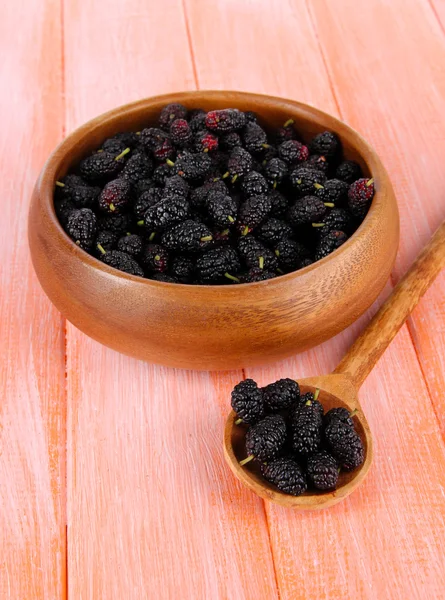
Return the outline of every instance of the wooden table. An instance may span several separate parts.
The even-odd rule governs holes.
[[[373,143],[391,175],[401,210],[401,246],[387,295],[445,215],[445,2],[439,0],[124,0],[21,0],[3,3],[0,23],[1,213],[0,322],[0,599],[188,600],[299,599],[308,598],[394,600],[445,598],[444,536],[445,532],[445,374],[445,273],[440,276],[362,388],[361,399],[375,438],[375,463],[365,484],[344,502],[322,513],[299,514],[265,503],[238,484],[223,462],[221,440],[231,387],[243,377],[243,372],[211,373],[187,372],[154,366],[124,357],[90,340],[63,319],[42,292],[31,267],[26,239],[27,213],[32,186],[48,154],[66,134],[91,117],[120,104],[146,96],[183,89],[238,89],[279,95],[308,102],[345,120]],[[278,364],[244,372],[263,384],[284,376],[298,377],[329,371],[376,310],[375,306],[358,323],[323,346]]]

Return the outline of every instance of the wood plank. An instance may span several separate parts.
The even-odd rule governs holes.
[[[241,372],[216,375],[160,368],[129,359],[99,345],[68,326],[68,530],[69,592],[74,598],[178,598],[191,598],[276,599],[276,584],[263,504],[225,475],[221,436],[226,410],[226,398],[234,384],[242,377]],[[129,0],[108,5],[104,16],[103,3],[79,2],[66,7],[66,50],[68,115],[69,129],[101,111],[142,96],[195,87],[181,1],[158,3]]]
[[[443,175],[442,157],[445,151],[445,125],[443,121],[443,112],[445,105],[445,70],[437,66],[445,63],[445,36],[427,0],[406,3],[401,0],[389,3],[382,1],[365,5],[363,14],[356,13],[354,0],[343,0],[334,6],[322,1],[313,4],[313,16],[322,44],[333,86],[344,118],[364,135],[376,149],[389,170],[400,206],[402,236],[393,279],[398,280],[445,216],[445,200],[441,194]],[[443,273],[413,314],[408,324],[429,389],[443,436],[445,436],[445,399],[440,391],[445,385],[445,300],[445,273]],[[361,60],[345,62],[339,58],[347,53],[354,54],[359,43]],[[362,36],[358,30],[362,22],[366,22],[372,35]],[[403,12],[403,28],[399,17]]]
[[[0,25],[0,48],[2,59],[0,70],[0,112],[2,119],[0,187],[3,209],[0,225],[0,253],[2,260],[0,271],[0,590],[0,597],[11,600],[40,598],[61,599],[66,597],[65,546],[65,448],[66,430],[64,321],[43,293],[32,270],[27,243],[27,213],[33,185],[47,156],[62,137],[63,123],[60,17],[59,0],[28,0],[25,7],[22,2],[3,4]]]
[[[363,487],[342,504],[324,513],[298,514],[266,504],[281,598],[374,598],[439,597],[444,588],[443,553],[438,542],[444,531],[445,517],[441,494],[445,456],[442,442],[427,390],[407,328],[405,326],[362,389],[361,399],[376,441],[375,466]],[[417,97],[431,85],[432,70],[442,52],[435,39],[436,60],[432,50],[415,62],[415,73],[411,71],[411,56],[421,48],[409,49],[414,35],[417,44],[428,45],[425,24],[421,34],[412,31],[424,18],[416,12],[390,25],[383,5],[393,7],[395,3],[362,3],[366,16],[357,10],[357,2],[315,2],[317,19],[315,27],[304,2],[290,1],[277,3],[265,0],[260,3],[243,2],[231,5],[221,1],[196,7],[192,1],[187,3],[200,87],[225,87],[281,95],[309,102],[337,114],[336,96],[345,119],[363,132],[379,151],[394,180],[402,205],[411,207],[419,195],[420,186],[413,200],[408,164],[403,152],[396,149],[398,115],[411,116],[411,124],[403,123],[404,131],[414,136],[417,113],[406,97],[417,89]],[[264,384],[284,376],[305,376],[332,370],[357,331],[364,326],[374,308],[351,328],[324,345],[297,357],[263,369],[250,369],[245,373]],[[402,273],[439,218],[440,206],[422,195],[425,201],[421,219],[414,219],[412,209],[402,215],[404,239],[396,277]],[[231,44],[230,69],[222,69],[220,56],[208,51],[209,43],[216,38],[220,48]],[[392,62],[387,63],[393,40],[392,29],[396,29],[406,42]],[[335,95],[324,63],[326,59],[317,48],[317,33],[328,48],[329,66],[335,86]],[[412,84],[403,94],[397,91],[397,75],[405,63],[410,65],[402,77],[408,82],[410,72]],[[417,77],[428,59],[430,64],[420,86]],[[421,117],[439,123],[439,115],[428,112]],[[422,163],[429,164],[429,155],[422,144]],[[435,132],[433,148],[438,142],[442,132]],[[434,168],[440,164],[440,152],[433,160]],[[382,118],[389,116],[387,128],[382,129]],[[438,187],[439,171],[434,171],[433,179]],[[400,16],[404,11],[400,5],[393,10]],[[436,323],[436,328],[443,327],[443,315]],[[440,281],[429,294],[440,291]],[[416,232],[422,222],[421,238]]]

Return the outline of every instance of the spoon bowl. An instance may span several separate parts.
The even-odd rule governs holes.
[[[326,508],[335,504],[349,495],[361,484],[369,470],[373,457],[372,439],[370,429],[358,399],[358,390],[363,382],[416,305],[445,265],[445,221],[435,233],[426,248],[420,253],[415,262],[338,365],[333,374],[299,380],[300,389],[304,393],[320,389],[319,398],[325,412],[334,407],[343,407],[355,412],[353,418],[355,428],[361,438],[365,451],[365,460],[360,467],[349,473],[340,473],[337,490],[327,492],[309,491],[300,496],[292,496],[281,492],[262,477],[255,461],[240,465],[240,461],[246,458],[245,441],[246,425],[235,425],[236,415],[232,410],[227,420],[224,433],[224,453],[226,461],[235,475],[247,487],[263,498],[286,507],[301,510],[312,510]]]
[[[315,510],[329,507],[340,501],[350,494],[362,482],[369,470],[373,457],[372,439],[370,429],[365,416],[360,406],[356,391],[350,380],[342,375],[327,375],[299,380],[301,393],[314,392],[316,388],[320,388],[319,400],[323,406],[325,413],[332,408],[343,407],[351,411],[356,411],[353,417],[355,428],[363,443],[365,451],[365,459],[362,465],[351,472],[341,472],[339,478],[338,485],[335,490],[325,492],[313,490],[309,490],[300,496],[293,496],[280,491],[262,477],[258,463],[254,460],[241,467],[240,461],[246,458],[245,441],[247,426],[242,424],[236,425],[236,415],[232,410],[226,422],[224,437],[224,452],[227,463],[235,475],[249,488],[262,498],[289,508],[295,508],[299,510]]]

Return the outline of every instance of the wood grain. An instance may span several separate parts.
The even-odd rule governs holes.
[[[444,510],[440,498],[444,460],[444,450],[427,391],[408,332],[404,327],[365,384],[361,393],[361,401],[375,440],[375,464],[363,486],[343,503],[323,513],[304,515],[266,505],[281,598],[314,597],[345,598],[373,598],[440,597],[444,584],[441,551],[437,543],[444,531]],[[403,122],[404,131],[414,132],[418,112],[427,118],[424,103],[413,112],[408,93],[399,94],[396,76],[412,52],[408,43],[417,27],[416,40],[428,47],[429,32],[419,8],[410,24],[410,37],[404,37],[403,50],[388,70],[388,57],[391,53],[391,30],[402,23],[387,25],[384,2],[366,3],[367,17],[363,17],[356,4],[317,2],[309,4],[317,9],[316,25],[305,3],[295,1],[227,4],[221,1],[198,8],[188,2],[198,79],[202,87],[215,87],[220,72],[218,56],[207,51],[208,43],[217,36],[220,44],[231,49],[230,72],[224,74],[223,86],[272,93],[315,103],[321,108],[337,114],[337,100],[341,103],[343,115],[370,139],[384,159],[403,202],[409,207],[413,201],[408,183],[401,183],[401,175],[408,173],[407,164],[396,158],[393,123],[399,112],[412,116],[409,127]],[[245,373],[264,384],[283,376],[301,377],[330,371],[372,312],[349,330],[313,351],[263,369],[250,369]],[[412,211],[405,211],[403,225],[406,262],[417,224]],[[320,53],[318,35],[323,44],[329,43],[329,71],[336,85],[334,96],[325,63],[326,57]],[[439,207],[426,200],[420,221],[435,211],[431,226],[439,219]],[[262,79],[252,76],[252,65],[259,65]],[[425,231],[422,242],[416,241],[417,250],[428,239],[430,232]],[[394,11],[404,15],[404,6],[397,2]],[[362,77],[351,81],[351,70]],[[419,83],[414,76],[409,91]],[[387,79],[374,83],[380,74]],[[278,31],[280,43],[273,43]],[[442,135],[436,129],[435,142]],[[414,258],[416,249],[411,249],[410,259]],[[433,160],[437,166],[440,160],[437,155]],[[198,23],[207,22],[205,30]],[[376,92],[369,96],[369,86]],[[438,105],[444,101],[435,96]],[[429,56],[430,66],[436,64]],[[418,33],[423,24],[422,37]]]
[[[0,25],[0,47],[2,58],[0,70],[0,113],[2,121],[0,176],[0,196],[2,200],[2,215],[0,223],[0,507],[0,598],[13,600],[36,599],[60,600],[65,597],[65,411],[64,321],[43,293],[32,270],[28,253],[26,227],[29,201],[35,180],[48,154],[62,136],[63,123],[60,12],[59,2],[51,0],[29,0],[25,3],[3,4]]]
[[[68,330],[68,545],[69,593],[73,598],[92,599],[128,598],[142,600],[149,598],[220,599],[277,598],[276,583],[263,503],[226,476],[221,441],[228,396],[233,385],[243,377],[240,371],[216,376],[155,367],[121,356],[90,340],[69,325]],[[195,87],[181,2],[153,3],[131,0],[109,4],[105,20],[102,3],[86,2],[67,7],[66,47],[68,116],[68,130],[107,108],[147,95]],[[83,44],[83,58],[78,59],[78,45]]]

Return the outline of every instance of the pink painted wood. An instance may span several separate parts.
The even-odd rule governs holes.
[[[126,598],[131,590],[132,598],[141,599],[160,593],[163,598],[176,598],[179,589],[183,598],[238,598],[245,588],[254,597],[276,598],[276,585],[263,502],[226,476],[221,442],[229,392],[242,376],[241,372],[214,377],[205,373],[189,373],[146,365],[119,355],[97,344],[69,325],[67,340],[68,364],[68,545],[69,595],[75,598]],[[178,89],[194,89],[194,78],[181,3],[153,4],[149,10],[144,3],[132,0],[108,7],[107,21],[103,21],[103,5],[68,7],[65,18],[71,25],[66,34],[65,60],[70,73],[67,83],[68,130],[96,113],[137,98]],[[113,52],[113,70],[108,70],[109,58],[101,52],[104,44],[113,47],[113,40],[118,40],[124,45]],[[155,57],[160,49],[165,54],[161,63],[134,60],[139,56]],[[92,68],[87,56],[99,56],[106,62]],[[83,44],[84,60],[77,60],[80,40]],[[119,73],[119,86],[115,85],[115,72]],[[99,37],[94,34],[99,28],[103,34]]]
[[[376,462],[365,484],[344,503],[320,514],[297,514],[265,503],[240,486],[222,461],[222,431],[231,389],[243,373],[196,373],[155,367],[123,357],[99,345],[67,325],[65,361],[65,325],[39,289],[29,264],[24,226],[31,187],[43,160],[62,134],[108,108],[145,96],[181,89],[228,88],[269,93],[306,101],[341,117],[364,134],[379,152],[391,175],[402,213],[402,240],[392,283],[398,280],[444,215],[442,159],[445,149],[443,116],[445,101],[445,11],[440,0],[308,1],[303,0],[169,1],[122,0],[118,3],[99,1],[27,0],[3,7],[0,36],[3,128],[0,186],[7,213],[1,221],[0,324],[0,599],[104,598],[222,599],[372,598],[397,600],[444,597],[445,579],[441,541],[445,532],[445,506],[442,500],[445,477],[444,431],[445,275],[440,276],[362,388],[361,399],[375,439]],[[284,362],[244,373],[264,384],[283,376],[304,376],[330,371],[376,308],[349,329],[323,346]]]
[[[1,66],[0,71],[0,118],[2,122],[0,176],[0,195],[2,206],[0,225],[0,581],[0,599],[65,598],[66,570],[65,421],[65,374],[64,321],[42,292],[32,269],[28,253],[26,225],[29,201],[34,183],[47,155],[62,137],[63,121],[60,9],[59,3],[52,0],[29,0],[22,12],[16,3],[3,4],[0,25]]]

